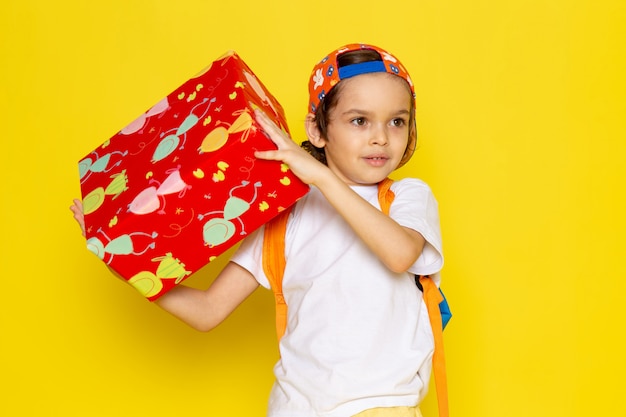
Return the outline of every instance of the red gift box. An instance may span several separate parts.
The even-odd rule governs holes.
[[[229,52],[214,62],[210,67],[186,82],[80,161],[79,169],[88,248],[150,300],[155,300],[302,197],[309,189],[281,162],[260,160],[253,157],[256,150],[277,149],[257,124],[252,114],[255,108],[261,108],[279,127],[289,132],[282,107],[235,52]]]

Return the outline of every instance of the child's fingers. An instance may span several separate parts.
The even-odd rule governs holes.
[[[82,201],[79,199],[74,199],[73,201],[74,205],[80,210],[81,214],[83,211]]]
[[[75,199],[74,198],[73,203],[70,207],[70,209],[73,213],[75,218],[76,217],[82,217],[83,215],[83,211],[82,202],[79,200]]]
[[[77,199],[73,199],[73,205],[69,207],[73,214],[73,216],[76,221],[79,225],[81,229],[82,235],[85,236],[85,229],[83,209],[82,202]]]
[[[264,129],[267,128],[267,130],[276,130],[276,126],[263,111],[259,109],[255,109],[254,113],[255,113],[256,120],[261,124]]]
[[[291,141],[284,133],[262,110],[256,109],[255,114],[257,122],[261,125],[262,129],[269,135],[271,140],[280,148],[285,145],[287,141]]]
[[[282,160],[278,151],[272,150],[268,151],[255,151],[254,155],[255,155],[256,158],[266,160]]]
[[[278,149],[255,152],[255,157],[266,160],[282,161],[288,165],[293,173],[305,183],[310,184],[314,181],[317,175],[321,172],[320,168],[327,169],[297,144],[281,129],[274,123],[261,111],[255,110],[256,119],[263,130],[267,133]]]

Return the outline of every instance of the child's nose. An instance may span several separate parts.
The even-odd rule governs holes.
[[[374,126],[371,138],[371,143],[383,146],[388,143],[388,134],[387,127],[383,125],[378,124]]]

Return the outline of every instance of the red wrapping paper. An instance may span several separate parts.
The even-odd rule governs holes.
[[[152,302],[301,198],[309,188],[292,174],[286,165],[276,161],[265,161],[254,158],[254,151],[277,148],[260,129],[253,116],[254,108],[260,108],[279,126],[289,133],[282,107],[235,52],[229,52],[153,106],[99,147],[78,161],[88,248]]]

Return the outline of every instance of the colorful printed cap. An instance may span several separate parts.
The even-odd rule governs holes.
[[[314,67],[309,82],[309,112],[314,113],[322,100],[339,81],[362,74],[381,72],[386,72],[401,77],[408,83],[412,96],[413,104],[415,104],[415,93],[413,84],[407,71],[398,59],[387,51],[372,45],[356,43],[343,46],[332,52]],[[342,54],[360,49],[373,50],[381,55],[383,61],[372,61],[349,65],[338,68],[337,59]],[[410,136],[406,151],[398,167],[403,166],[411,157],[416,145],[416,128],[413,124],[413,134]]]
[[[337,83],[341,80],[362,74],[380,72],[385,72],[396,75],[406,80],[411,90],[413,97],[415,101],[415,94],[413,84],[407,71],[397,58],[388,52],[376,46],[365,44],[348,44],[332,52],[314,67],[309,82],[309,112],[315,112],[320,102]],[[349,65],[342,67],[338,69],[337,61],[337,57],[347,52],[356,51],[354,50],[364,49],[373,50],[379,53],[383,60],[381,61],[373,61]]]

